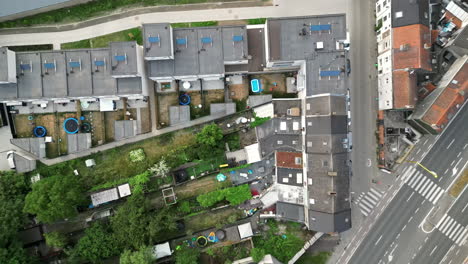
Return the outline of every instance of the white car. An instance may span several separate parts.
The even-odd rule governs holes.
[[[8,151],[7,154],[7,159],[10,169],[14,169],[16,168],[14,158],[14,153],[16,152],[12,151]]]

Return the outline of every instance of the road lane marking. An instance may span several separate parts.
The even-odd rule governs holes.
[[[418,173],[411,178],[414,180],[410,181],[410,183],[408,185],[413,188],[413,185],[420,181],[422,173],[421,175],[421,172],[416,172]]]
[[[459,159],[459,160],[455,165],[455,167],[459,167],[458,166],[462,160],[463,159]]]
[[[447,174],[448,170],[450,169],[448,168],[447,168],[444,173],[445,174]]]
[[[468,144],[465,144],[463,148],[464,151],[467,147],[468,145]]]
[[[451,166],[453,166],[455,162],[455,160],[453,160],[450,165]]]
[[[462,153],[463,152],[459,152],[457,155],[457,158],[459,158]]]
[[[377,245],[380,241],[381,240],[383,235],[382,234],[376,242],[375,245]]]
[[[424,145],[427,143],[429,139],[426,139],[423,144]]]
[[[416,155],[420,153],[419,152],[422,150],[420,149],[418,149],[418,152],[417,150]]]
[[[415,212],[416,214],[418,212],[420,208],[418,207]]]
[[[436,189],[438,188],[437,184],[433,184],[430,188],[426,188],[428,189],[423,193],[423,197],[424,196],[427,198],[431,197],[431,196]]]
[[[449,149],[452,144],[454,143],[455,139],[453,139],[449,144],[446,149]]]
[[[370,188],[370,192],[374,193],[374,194],[380,198],[382,197],[382,193],[381,193],[376,190],[372,188]]]
[[[468,229],[465,228],[458,238],[459,239],[456,239],[455,243],[459,245],[461,245],[461,244],[464,240],[465,236],[468,231]]]
[[[448,223],[444,228],[445,229],[441,229],[440,231],[445,234],[445,232],[449,230],[455,221],[451,217],[447,217],[449,218],[449,222]]]
[[[421,181],[416,186],[416,187],[414,188],[417,192],[421,186],[426,183],[427,180],[429,180],[427,177],[423,176]]]
[[[454,235],[459,231],[461,231],[460,228],[463,229],[463,225],[462,227],[459,223],[456,223],[454,227],[451,231],[447,233],[447,237],[452,240],[454,240],[453,235]]]
[[[406,201],[408,202],[414,194],[414,193],[413,191]]]
[[[403,232],[406,228],[407,226],[406,223],[402,230]]]
[[[463,213],[466,209],[468,206],[468,202],[464,207],[461,212]]]
[[[443,189],[438,186],[437,187],[435,190],[436,191],[431,192],[431,194],[429,198],[428,197],[429,201],[433,202],[433,200],[439,192],[443,192]]]
[[[434,227],[439,228],[440,224],[444,222],[448,215],[446,214],[444,214],[444,215],[439,221],[436,225],[436,226]]]
[[[408,224],[413,218],[413,216],[411,216],[408,221]]]
[[[432,186],[433,184],[433,182],[432,181],[428,179],[427,183],[420,189],[420,193],[423,197],[426,190],[426,188],[428,188]]]
[[[432,251],[431,250],[430,256],[434,253],[438,246],[436,245]]]
[[[434,204],[438,203],[437,202],[440,198],[444,192],[444,190],[443,189],[439,189],[441,190],[434,200],[433,203]]]

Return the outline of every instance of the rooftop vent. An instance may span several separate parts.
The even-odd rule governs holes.
[[[395,17],[398,18],[404,17],[403,16],[403,11],[399,11],[395,13]]]

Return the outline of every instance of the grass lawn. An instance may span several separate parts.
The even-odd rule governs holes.
[[[458,178],[454,185],[453,185],[449,191],[449,194],[454,197],[458,197],[461,192],[465,187],[468,183],[468,170],[465,170],[462,175]]]
[[[110,14],[116,10],[120,9],[136,7],[167,5],[177,5],[210,2],[217,2],[214,0],[97,0],[86,3],[70,7],[63,8],[26,17],[3,22],[0,23],[0,28],[26,27],[35,25],[46,24],[52,24],[69,23],[83,21],[92,18]]]
[[[265,24],[266,20],[266,18],[257,18],[255,19],[248,19],[247,22],[249,25],[261,24]]]
[[[193,232],[204,230],[210,228],[217,227],[221,227],[227,224],[233,223],[239,219],[241,219],[244,215],[243,211],[235,208],[226,208],[228,209],[223,209],[212,212],[211,211],[186,218],[185,220],[186,230]]]
[[[130,41],[136,41],[140,45],[142,45],[142,40],[141,29],[138,27],[130,29],[109,34],[89,39],[82,40],[74,42],[67,43],[61,44],[61,49],[69,49],[90,48],[104,48],[109,46],[109,42]]]
[[[179,28],[196,27],[202,27],[213,26],[217,26],[219,22],[215,21],[202,21],[200,22],[193,22],[177,23],[173,23],[171,24],[172,28]]]
[[[315,255],[304,255],[296,262],[299,264],[326,264],[327,261],[331,254],[330,252],[321,252]]]

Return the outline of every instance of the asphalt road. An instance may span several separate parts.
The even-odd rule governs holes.
[[[468,161],[467,145],[468,141],[468,121],[468,107],[465,106],[442,135],[433,139],[437,142],[428,142],[433,147],[423,155],[413,157],[438,175],[438,179],[434,178],[430,173],[413,164],[407,164],[400,169],[403,173],[395,185],[395,189],[385,195],[375,211],[375,216],[368,225],[364,225],[358,231],[359,235],[343,254],[339,263],[407,263],[411,262],[411,256],[421,250],[428,241],[427,234],[423,233],[418,227],[425,217],[434,206],[441,194],[455,178]],[[448,248],[440,246],[437,255],[444,255]],[[434,258],[430,258],[427,263],[440,263]]]
[[[450,236],[455,237],[460,233],[460,229],[465,230],[468,223],[468,216],[467,218],[468,211],[462,211],[468,205],[468,191],[465,190],[447,213],[453,220],[452,223],[455,222],[460,224],[459,225],[451,224],[449,220],[443,221],[440,222],[448,222],[442,226],[442,224],[431,233],[428,240],[424,245],[415,258],[414,264],[439,263],[449,263],[454,258],[460,257],[464,258],[468,256],[467,245],[461,246],[448,237]],[[465,231],[465,236],[458,236],[459,241],[466,237],[467,231]],[[455,264],[457,262],[451,262]]]

